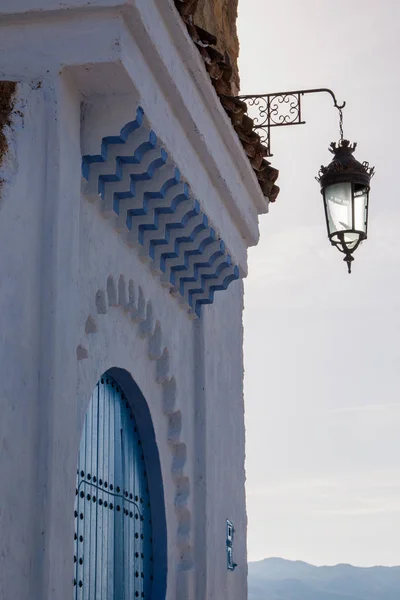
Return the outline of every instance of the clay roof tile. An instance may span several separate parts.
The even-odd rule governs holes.
[[[265,158],[268,154],[268,148],[262,144],[260,137],[254,130],[254,121],[247,114],[247,105],[233,94],[234,87],[233,76],[233,70],[230,58],[228,54],[223,55],[214,47],[217,43],[217,38],[209,32],[195,25],[193,20],[199,0],[174,0],[179,13],[186,24],[190,36],[196,45],[204,61],[207,72],[225,110],[228,115],[254,170],[263,193],[271,203],[275,201],[279,193],[279,187],[275,183],[279,175],[279,171],[271,166]]]
[[[188,17],[193,17],[196,11],[199,0],[175,0],[175,4],[177,9],[179,13],[184,19]]]

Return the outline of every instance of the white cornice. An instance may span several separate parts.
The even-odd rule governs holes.
[[[217,96],[200,56],[175,8],[172,0],[98,0],[90,2],[83,0],[37,0],[34,9],[30,0],[0,0],[0,20],[10,23],[17,20],[37,20],[41,18],[72,15],[77,11],[88,13],[113,11],[123,14],[125,21],[135,40],[141,47],[143,54],[149,57],[149,66],[168,94],[192,145],[201,159],[230,216],[248,245],[255,245],[258,240],[258,214],[268,212],[268,202],[262,193],[255,175],[236,133]],[[166,49],[168,44],[179,56],[180,71],[186,71],[190,86],[177,86],[175,81],[177,61],[168,61]],[[153,29],[157,14],[166,27]]]
[[[230,153],[234,162],[238,165],[248,191],[257,209],[260,214],[268,212],[268,200],[262,193],[252,168],[229,118],[224,110],[214,89],[199,53],[190,37],[182,20],[176,18],[176,11],[173,0],[154,0],[162,14],[174,40],[175,44],[193,76],[195,81],[204,100],[209,109],[216,126]]]

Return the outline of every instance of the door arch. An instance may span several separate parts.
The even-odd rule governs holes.
[[[84,422],[79,451],[75,503],[74,600],[129,600],[137,598],[152,599],[154,590],[155,560],[151,494],[143,444],[131,404],[115,379],[108,372],[99,381],[94,389]],[[159,470],[159,463],[150,467]]]

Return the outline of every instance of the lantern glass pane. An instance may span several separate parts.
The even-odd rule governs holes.
[[[337,232],[353,229],[352,214],[352,183],[338,183],[327,187],[325,191],[325,199],[329,233],[331,235]]]
[[[367,216],[368,194],[368,189],[362,186],[356,186],[354,193],[354,229],[361,232],[366,233],[367,225]]]
[[[344,242],[346,247],[350,250],[354,249],[355,247],[358,243],[360,235],[359,233],[348,232],[344,234]]]

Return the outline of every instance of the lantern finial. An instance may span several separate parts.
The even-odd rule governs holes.
[[[349,274],[351,274],[351,264],[353,260],[354,262],[354,258],[351,254],[347,254],[343,260],[347,263],[348,271]]]

